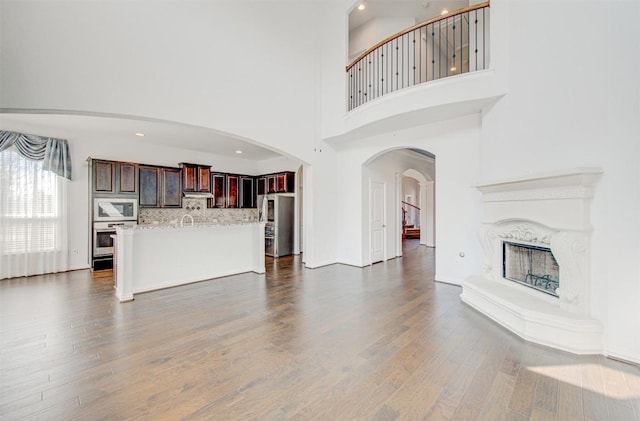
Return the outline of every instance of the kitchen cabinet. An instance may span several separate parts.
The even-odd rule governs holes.
[[[256,200],[255,177],[244,175],[220,173],[212,173],[211,177],[212,193],[213,197],[210,201],[209,206],[217,208],[256,208]]]
[[[160,175],[160,168],[140,165],[139,168],[139,207],[160,207],[160,187],[161,182]]]
[[[256,197],[254,189],[254,177],[240,177],[240,208],[256,208]]]
[[[226,205],[226,174],[211,174],[211,181],[213,198],[211,200],[211,207],[218,208],[224,208]]]
[[[267,179],[267,193],[275,193],[277,192],[276,181],[276,177],[275,175],[271,175],[266,177]]]
[[[265,175],[260,177],[258,183],[258,194],[275,193],[293,193],[295,189],[295,172],[283,172],[281,173],[271,174]],[[261,178],[267,181],[263,188],[261,187],[260,182]]]
[[[162,167],[149,166],[139,165],[139,207],[182,207],[182,172],[180,168]]]
[[[161,168],[161,178],[162,182],[161,191],[161,207],[182,207],[182,185],[181,181],[182,173],[181,169],[177,168]]]
[[[93,160],[92,164],[93,170],[93,193],[115,193],[115,162],[111,161]]]
[[[227,175],[227,208],[239,208],[239,177],[235,175]]]
[[[267,178],[265,177],[258,177],[256,181],[257,187],[257,194],[259,195],[263,195],[267,193]]]
[[[294,192],[295,180],[295,172],[285,172],[277,175],[277,193],[290,193]]]
[[[101,160],[92,160],[93,175],[93,193],[100,194],[137,194],[137,164],[125,162],[121,162]]]
[[[210,166],[204,165],[181,163],[180,166],[182,170],[183,178],[183,192],[211,192],[211,187]]]
[[[117,182],[119,193],[125,193],[136,194],[138,185],[137,180],[138,173],[137,168],[137,164],[124,162],[118,162],[116,166],[118,183]]]

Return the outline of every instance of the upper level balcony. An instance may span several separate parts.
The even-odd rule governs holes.
[[[413,26],[387,38],[370,47],[347,66],[347,107],[349,111],[389,94],[422,84],[428,84],[434,81],[473,72],[489,69],[490,62],[489,23],[489,1],[444,14]]]

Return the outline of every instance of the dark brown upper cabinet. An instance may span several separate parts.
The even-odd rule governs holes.
[[[137,179],[138,175],[137,164],[131,163],[121,162],[117,162],[118,185],[119,193],[128,193],[133,194],[137,193],[138,180]]]
[[[262,195],[266,194],[267,190],[267,178],[265,177],[259,177],[256,179],[257,189],[257,193],[258,195]]]
[[[111,161],[93,160],[92,164],[93,168],[93,193],[115,193],[115,162]]]
[[[217,208],[222,208],[226,207],[226,174],[217,174],[213,173],[211,176],[211,181],[213,198],[211,199],[212,207]]]
[[[227,208],[239,208],[239,177],[235,175],[227,175]]]
[[[182,176],[182,172],[180,168],[161,168],[161,177],[162,181],[161,196],[161,207],[182,207],[182,185],[181,180]]]
[[[160,205],[161,180],[160,175],[160,167],[154,167],[139,165],[139,207],[159,207]]]
[[[293,193],[295,189],[295,172],[288,171],[280,173],[263,175],[258,178],[258,194],[281,193]]]
[[[183,192],[211,192],[210,166],[185,163],[181,163],[180,166],[182,170],[183,178]]]
[[[254,189],[254,177],[240,177],[240,191],[241,195],[240,208],[252,208],[256,207],[256,197]]]
[[[93,160],[92,164],[93,170],[93,193],[102,194],[136,194],[138,185],[137,178],[137,164],[133,163],[101,160]]]
[[[277,193],[276,177],[275,175],[271,175],[266,177],[267,179],[267,193]]]
[[[147,166],[139,165],[139,207],[182,207],[182,172],[180,168]]]

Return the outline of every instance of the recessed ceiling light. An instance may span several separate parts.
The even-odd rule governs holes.
[[[136,136],[140,137],[144,137],[146,135],[143,133],[135,133]]]
[[[235,153],[238,154],[242,154],[242,151],[240,150],[236,150]]]
[[[445,15],[449,13],[448,9],[444,9],[441,11],[441,15]]]
[[[366,7],[364,3],[360,3],[362,4],[359,4],[357,8],[358,8],[358,10],[362,11],[366,9]]]

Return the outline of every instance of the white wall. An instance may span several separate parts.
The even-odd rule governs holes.
[[[480,270],[482,251],[477,237],[480,218],[480,195],[471,186],[477,181],[478,171],[477,155],[479,146],[479,115],[474,115],[457,119],[398,131],[391,134],[367,138],[344,145],[338,151],[338,164],[340,184],[337,200],[343,210],[338,222],[338,258],[340,262],[361,266],[369,264],[368,201],[368,188],[369,178],[387,182],[387,216],[399,215],[395,191],[395,174],[401,174],[409,168],[419,170],[414,163],[407,163],[387,152],[400,148],[420,148],[436,155],[436,201],[435,205],[436,231],[439,239],[436,255],[436,280],[459,284],[466,277]],[[387,254],[390,258],[396,255],[397,243],[400,239],[400,224],[390,220],[387,224]],[[458,256],[462,250],[465,254],[464,259]]]
[[[437,155],[436,226],[438,239],[436,279],[454,282],[479,271],[481,258],[477,237],[480,211],[478,193],[469,186],[480,180],[579,166],[600,166],[605,171],[593,202],[592,271],[592,313],[606,325],[606,350],[620,357],[640,361],[640,295],[639,238],[640,176],[636,159],[640,151],[638,83],[640,48],[635,39],[636,22],[640,19],[640,3],[629,1],[554,2],[552,13],[538,2],[494,0],[491,5],[491,70],[445,80],[395,93],[345,115],[345,62],[347,55],[347,11],[354,1],[304,2],[278,1],[154,2],[1,1],[0,24],[0,108],[65,110],[149,117],[208,127],[270,145],[305,162],[305,258],[314,266],[335,261],[366,265],[364,221],[367,217],[362,164],[386,150],[410,146],[425,149]],[[76,175],[81,175],[84,155],[109,158],[110,145],[96,146],[72,139]],[[176,159],[177,150],[156,148],[124,157],[139,156],[170,162],[200,159],[201,155]],[[86,243],[87,215],[80,206],[70,218],[78,222],[78,230],[70,233],[71,248]],[[81,176],[70,183],[74,203],[80,203],[86,187]],[[447,120],[473,112],[484,106],[481,124],[476,116]],[[348,142],[330,147],[322,141],[327,138]],[[81,254],[71,264],[83,264]]]
[[[635,35],[636,23],[640,17],[640,4],[636,2],[614,1],[591,1],[578,4],[572,2],[554,2],[553,14],[536,2],[492,3],[492,26],[496,21],[495,6],[506,13],[503,17],[514,24],[508,26],[508,94],[484,112],[480,153],[481,177],[486,180],[503,177],[583,166],[599,166],[605,171],[596,189],[592,210],[593,233],[591,255],[592,277],[592,314],[605,324],[607,351],[622,358],[640,362],[640,269],[638,265],[640,222],[637,214],[640,207],[640,176],[636,160],[640,152],[639,139],[640,92],[638,82],[640,50]],[[545,27],[562,29],[558,31],[540,31],[540,21]]]
[[[343,85],[344,73],[335,70],[333,56],[327,61],[319,51],[331,52],[343,68],[346,55],[346,41],[332,42],[347,35],[330,24],[346,20],[345,5],[340,2],[313,2],[222,0],[213,2],[185,1],[124,2],[112,0],[81,2],[70,0],[23,1],[1,0],[0,32],[2,72],[0,76],[0,109],[81,113],[149,118],[211,128],[283,151],[314,167],[306,208],[316,211],[316,219],[306,218],[308,228],[318,236],[304,236],[305,240],[321,242],[315,247],[306,247],[306,260],[311,264],[335,262],[335,210],[328,205],[335,196],[334,170],[329,147],[320,155],[321,90],[330,85],[340,92],[339,114],[344,111]],[[169,160],[176,162],[177,153],[164,153],[161,148],[153,148],[141,162]],[[247,173],[260,173],[283,169],[269,162]],[[98,157],[111,150],[106,148],[86,151]],[[331,69],[328,86],[321,71]],[[136,160],[130,154],[122,154],[121,159]],[[74,145],[80,155],[85,155],[81,146]],[[203,161],[198,153],[190,160]]]
[[[2,0],[1,28],[2,44],[0,55],[2,66],[0,107],[16,109],[40,109],[91,112],[154,118],[212,128],[270,145],[303,159],[311,153],[307,145],[314,141],[315,69],[319,60],[316,47],[318,40],[316,5],[312,2],[222,0],[213,2],[191,1],[105,1],[83,2],[67,0],[28,1]]]

